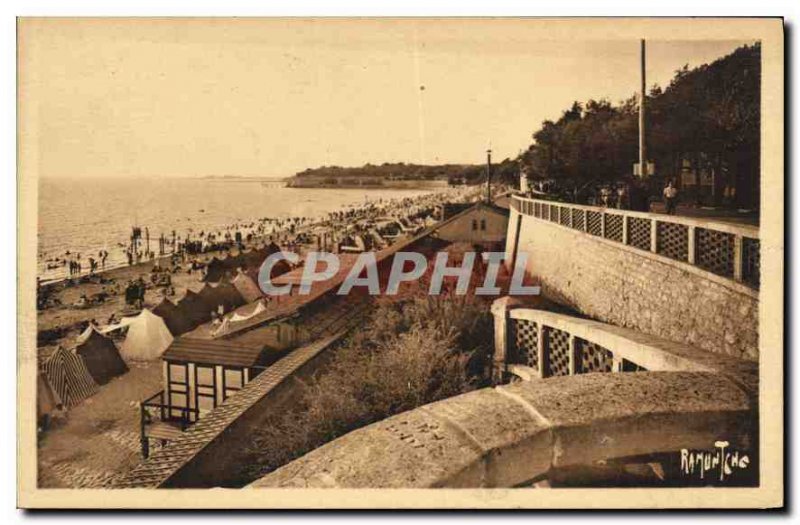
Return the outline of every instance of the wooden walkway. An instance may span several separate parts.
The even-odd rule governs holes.
[[[167,422],[159,421],[148,425],[145,427],[146,437],[153,439],[158,439],[170,441],[179,437],[183,432],[178,425]]]

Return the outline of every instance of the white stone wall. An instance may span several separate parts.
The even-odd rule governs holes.
[[[665,260],[658,256],[632,249],[523,214],[518,249],[528,252],[527,272],[541,283],[544,295],[573,307],[592,318],[728,355],[752,359],[758,359],[758,299],[756,293],[744,289],[743,285],[694,269],[686,269],[682,264]],[[518,213],[512,209],[507,240],[507,256],[511,255],[516,236]]]

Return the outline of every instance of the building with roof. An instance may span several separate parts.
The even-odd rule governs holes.
[[[239,391],[264,369],[279,359],[285,352],[273,349],[263,344],[248,344],[226,340],[203,339],[187,337],[178,337],[171,343],[162,356],[165,388],[141,403],[141,438],[143,455],[147,457],[151,438],[166,441],[173,439],[190,425],[218,406],[229,397]]]
[[[497,247],[502,249],[506,240],[509,218],[509,209],[481,201],[458,211],[436,225],[434,235],[441,240],[454,243],[459,242],[464,242],[481,245],[487,248]]]

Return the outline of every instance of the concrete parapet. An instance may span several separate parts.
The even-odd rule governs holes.
[[[251,484],[250,487],[422,488],[443,487],[513,487],[545,475],[552,468],[683,449],[710,449],[716,440],[724,438],[733,446],[750,447],[753,403],[747,394],[727,378],[714,372],[645,372],[622,374],[593,374],[559,377],[479,390],[408,411],[348,434],[321,447]]]

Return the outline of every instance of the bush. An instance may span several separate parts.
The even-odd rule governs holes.
[[[466,392],[484,384],[486,380],[485,367],[492,344],[491,317],[487,303],[473,296],[453,297],[416,296],[399,302],[380,301],[369,322],[338,349],[331,362],[322,373],[300,385],[300,394],[293,410],[273,417],[254,432],[246,476],[242,482],[247,483],[346,433],[369,424],[434,401]]]

